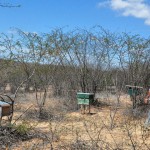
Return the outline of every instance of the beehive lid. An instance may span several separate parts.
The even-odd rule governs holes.
[[[92,99],[94,98],[94,93],[84,93],[80,92],[78,93],[77,94],[77,98],[89,99],[93,98]]]
[[[130,85],[126,85],[126,87],[131,88],[139,89],[143,89],[143,87]]]
[[[0,106],[3,107],[9,106],[11,105],[5,102],[1,101],[0,102]]]

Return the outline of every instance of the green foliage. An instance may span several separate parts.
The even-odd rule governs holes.
[[[14,126],[16,127],[14,127],[19,134],[22,135],[26,134],[31,130],[31,126],[29,122],[25,121],[23,121],[23,122],[17,125]]]

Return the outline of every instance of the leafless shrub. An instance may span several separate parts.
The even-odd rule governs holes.
[[[145,118],[147,115],[149,108],[148,104],[147,107],[145,104],[144,106],[140,106],[137,108],[133,109],[132,107],[128,107],[124,110],[123,115],[124,115],[130,118],[138,119]]]

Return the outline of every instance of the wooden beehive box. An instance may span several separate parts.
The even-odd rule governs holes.
[[[9,116],[11,113],[11,105],[10,104],[6,102],[0,101],[0,117],[7,116]]]
[[[92,93],[77,93],[77,100],[78,104],[89,105],[91,104],[94,99],[94,94]]]

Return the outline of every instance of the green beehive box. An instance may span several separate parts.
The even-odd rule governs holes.
[[[94,99],[94,94],[92,93],[77,93],[77,100],[78,104],[89,105],[90,105],[90,104]]]
[[[140,94],[138,89],[134,88],[129,88],[128,90],[128,94],[131,95],[129,96],[136,95]]]

